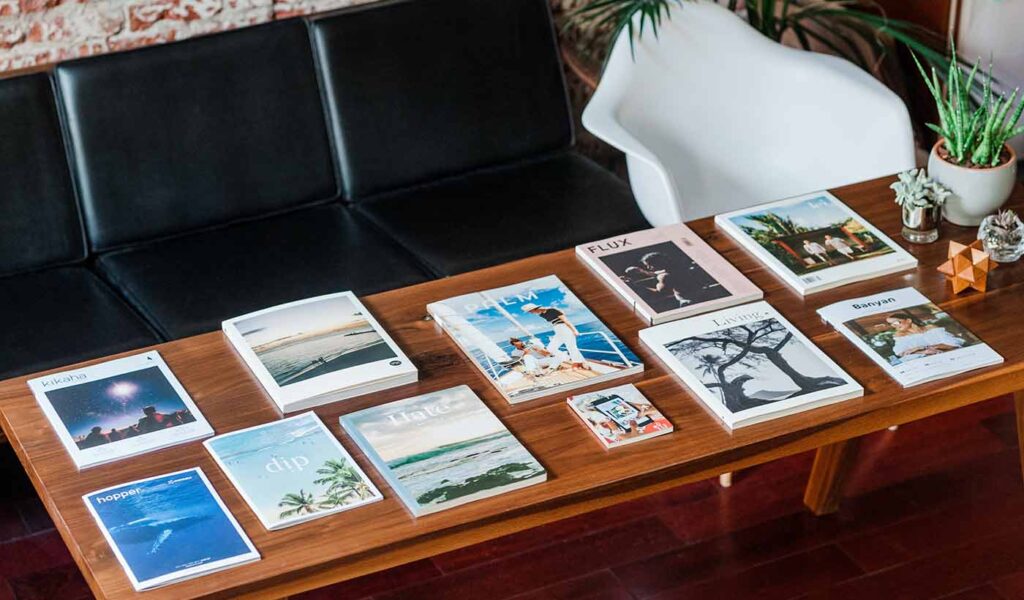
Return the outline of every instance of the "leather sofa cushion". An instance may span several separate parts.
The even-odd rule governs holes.
[[[291,20],[127,52],[62,63],[55,71],[64,102],[75,173],[78,178],[87,228],[94,249],[105,249],[220,224],[337,197],[338,189],[307,29],[301,20]]]
[[[2,304],[0,321],[0,379],[57,367],[157,343],[157,336],[101,279],[84,267],[62,267],[0,279],[0,297]]]
[[[360,202],[356,207],[440,275],[449,275],[485,267],[537,254],[570,248],[578,244],[649,227],[626,185],[616,177],[580,155],[571,152],[518,165],[487,170],[421,187]]]
[[[100,255],[98,268],[167,338],[178,338],[218,329],[224,319],[289,301],[350,289],[360,295],[426,281],[425,270],[398,246],[377,234],[374,228],[339,203],[303,209],[296,212]]]
[[[570,146],[573,132],[547,0],[411,0],[404,2],[356,8],[310,22],[346,194],[351,199],[481,167]]]
[[[85,256],[85,242],[60,131],[51,82],[46,74],[38,74],[0,80],[0,275],[52,265],[82,260]]]

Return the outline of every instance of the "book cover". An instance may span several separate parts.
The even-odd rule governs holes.
[[[632,233],[577,246],[576,253],[634,307],[635,312],[650,323],[655,324],[761,299],[764,294],[727,261],[684,224],[676,224]]]
[[[274,530],[382,500],[382,495],[319,418],[311,411],[296,416],[217,436],[203,443],[267,530]]]
[[[818,406],[863,395],[863,388],[765,301],[753,303],[654,327],[640,331],[641,340],[671,368],[703,402],[731,427],[739,427]]]
[[[566,399],[570,408],[606,448],[613,448],[673,432],[672,424],[632,383],[590,393],[572,396]]]
[[[107,488],[83,496],[83,500],[136,590],[146,590],[259,559],[258,552],[225,506],[200,469],[194,468]]]
[[[546,470],[512,434],[468,386],[464,385],[385,404],[342,416],[340,422],[378,469],[413,514],[418,516],[451,508],[469,502],[546,481]]]
[[[758,258],[799,293],[808,294],[890,273],[914,268],[918,263],[914,257],[827,191],[810,194],[715,216],[716,224]]]
[[[818,313],[903,386],[910,386],[946,377],[985,366],[1002,363],[1002,357],[944,310],[930,301],[914,288],[909,287],[836,303],[819,309]]]
[[[473,293],[429,304],[427,310],[511,404],[639,372],[643,369],[642,363],[624,343],[603,323],[554,274],[544,277],[495,289]]]
[[[77,467],[81,469],[212,435],[212,429],[156,350],[73,370],[65,371],[29,380],[28,384],[42,410]]]
[[[222,328],[232,344],[271,396],[285,412],[316,405],[305,401],[334,393],[333,400],[382,388],[361,389],[379,382],[397,380],[396,385],[416,380],[416,368],[355,296],[350,291],[298,301],[262,310],[225,321]]]

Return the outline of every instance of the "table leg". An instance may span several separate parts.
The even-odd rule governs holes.
[[[1013,394],[1015,410],[1018,441],[1019,452],[1021,456],[1022,469],[1024,469],[1024,390],[1018,391]]]
[[[838,510],[846,477],[855,461],[861,438],[854,438],[817,448],[816,454],[805,492],[804,503],[813,513],[820,516],[833,513]]]

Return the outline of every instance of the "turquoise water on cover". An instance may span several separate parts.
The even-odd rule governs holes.
[[[542,474],[544,469],[515,438],[511,433],[506,431],[489,436],[474,439],[391,461],[389,465],[394,475],[407,490],[407,495],[421,505],[436,505],[471,494],[503,487]]]

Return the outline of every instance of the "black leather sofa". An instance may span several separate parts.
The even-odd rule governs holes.
[[[625,184],[572,150],[574,134],[546,0],[411,0],[357,7],[313,19],[291,20],[164,45],[63,63],[49,73],[0,80],[0,379],[215,329],[224,318],[282,302],[345,289],[368,294],[520,258],[647,226]]]

